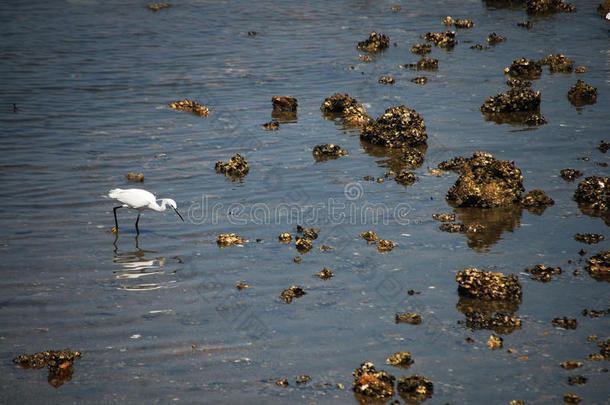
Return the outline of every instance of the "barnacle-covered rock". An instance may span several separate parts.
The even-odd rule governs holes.
[[[379,239],[377,242],[377,247],[379,252],[388,252],[392,250],[396,245],[396,243],[392,241],[385,239]]]
[[[553,268],[540,264],[530,268],[526,268],[525,272],[529,273],[531,278],[535,280],[543,282],[547,282],[551,281],[553,276],[557,275],[562,273],[562,269],[559,267]]]
[[[495,33],[496,32],[492,32],[487,38],[486,41],[491,45],[495,45],[501,42],[506,41],[506,37],[504,37]]]
[[[478,207],[485,208],[509,205],[519,201],[523,190],[522,182],[523,178],[520,170],[511,162],[494,158],[491,154],[480,152],[475,152],[460,169],[460,176],[448,192],[446,198],[452,205],[459,207]]]
[[[424,56],[429,53],[431,52],[431,44],[420,43],[415,45],[411,48],[411,52],[419,55]]]
[[[472,233],[479,233],[485,231],[485,226],[480,224],[466,225],[462,223],[444,223],[439,226],[440,230],[445,232],[452,233],[465,233],[463,234]]]
[[[401,171],[395,175],[394,180],[398,183],[405,186],[409,186],[415,183],[418,179],[418,178],[414,173],[409,171],[405,169]]]
[[[528,116],[527,117],[523,122],[523,124],[530,126],[538,126],[547,124],[547,121],[543,116],[538,113],[534,113]]]
[[[343,155],[347,155],[349,151],[342,149],[339,145],[331,144],[324,144],[320,145],[316,145],[313,149],[313,155],[315,160],[319,162],[331,159],[336,159]]]
[[[395,366],[403,368],[409,368],[412,363],[414,362],[409,351],[404,351],[402,352],[398,352],[393,354],[386,359],[386,363]]]
[[[399,394],[404,400],[405,402],[413,404],[418,404],[432,397],[433,393],[433,384],[429,379],[419,375],[411,375],[409,376],[404,376],[398,379],[397,384],[397,390]]]
[[[296,229],[298,233],[302,234],[305,239],[314,240],[318,238],[318,232],[321,230],[317,229],[304,227],[300,225],[297,225]]]
[[[558,327],[565,329],[576,329],[578,324],[577,319],[573,318],[568,318],[564,316],[563,318],[558,317],[553,319],[551,323],[552,323],[553,326]]]
[[[547,195],[543,190],[538,189],[534,189],[529,192],[522,198],[521,203],[528,211],[537,215],[541,215],[547,207],[554,205],[554,200]]]
[[[474,25],[473,21],[469,19],[455,19],[450,16],[448,16],[443,19],[443,24],[447,26],[449,26],[453,25],[457,28],[472,28]]]
[[[231,177],[237,178],[246,176],[249,171],[249,167],[245,159],[239,154],[235,154],[228,162],[218,161],[215,166],[215,170],[219,173],[222,173]]]
[[[540,77],[542,70],[540,63],[532,59],[521,58],[513,61],[510,67],[505,68],[504,72],[511,76],[522,79],[536,79]]]
[[[395,314],[395,323],[408,323],[413,325],[417,325],[421,324],[422,320],[422,318],[421,314],[417,313],[401,313],[399,314]]]
[[[365,140],[373,144],[392,148],[396,148],[426,144],[427,137],[425,124],[423,118],[415,111],[402,105],[400,106],[388,108],[383,115],[373,122],[365,125],[361,133],[361,139]]]
[[[577,395],[573,393],[566,393],[563,398],[565,404],[577,404],[581,402],[581,398]]]
[[[382,370],[378,371],[375,368],[374,364],[371,362],[365,362],[353,372],[354,380],[352,386],[353,391],[358,395],[362,396],[370,400],[381,400],[389,398],[394,395],[394,387],[395,377],[392,375]]]
[[[364,41],[359,42],[357,46],[358,49],[369,52],[374,53],[378,52],[389,47],[390,39],[387,35],[375,32],[372,32],[369,37],[369,38]]]
[[[583,175],[582,174],[579,170],[567,168],[566,169],[562,169],[560,172],[560,177],[566,181],[570,182]]]
[[[278,238],[280,242],[286,244],[291,242],[292,241],[292,237],[289,232],[285,232],[281,234],[280,234]]]
[[[421,77],[416,77],[410,80],[412,82],[418,84],[423,85],[427,83],[427,77],[423,76],[419,76]]]
[[[487,345],[493,350],[499,349],[503,347],[503,338],[498,336],[494,334],[491,334],[487,342]]]
[[[456,217],[455,214],[442,214],[438,213],[432,215],[433,219],[434,219],[441,222],[451,222],[455,221]]]
[[[581,375],[577,375],[575,376],[569,376],[568,379],[568,384],[570,385],[581,384],[579,385],[585,384],[588,380],[589,379]]]
[[[289,96],[273,96],[271,100],[273,107],[274,112],[297,112],[298,103],[296,98]]]
[[[596,244],[605,239],[604,235],[598,234],[587,233],[583,234],[578,233],[574,235],[574,239],[580,242],[588,244]]]
[[[438,59],[432,58],[423,58],[416,63],[410,64],[400,65],[398,66],[404,69],[419,70],[430,71],[434,71],[438,70]]]
[[[169,104],[170,107],[176,110],[181,110],[188,111],[195,114],[203,117],[207,117],[209,115],[210,111],[208,108],[194,101],[185,98],[184,100],[180,101],[176,101]]]
[[[506,84],[510,87],[523,88],[527,88],[532,86],[532,82],[527,80],[524,80],[516,78],[511,78],[507,80]]]
[[[512,87],[508,91],[486,99],[484,104],[480,108],[484,114],[508,113],[521,112],[538,112],[539,110],[541,99],[540,93],[527,88],[520,88]]]
[[[358,126],[362,125],[371,121],[371,117],[367,115],[364,107],[358,103],[356,99],[351,97],[347,94],[342,94],[336,93],[325,99],[320,108],[324,116],[329,119],[342,118],[345,124],[349,125]]]
[[[605,153],[609,150],[610,150],[610,142],[601,141],[597,148],[600,152]]]
[[[392,85],[395,83],[395,79],[393,77],[387,76],[381,76],[379,80],[377,81],[381,84],[387,84]]]
[[[533,23],[529,21],[525,21],[517,23],[517,26],[523,27],[529,30],[529,29],[533,28]]]
[[[315,274],[317,276],[323,280],[327,280],[335,276],[332,270],[325,267],[322,270]]]
[[[303,237],[298,237],[297,235],[295,245],[298,252],[302,254],[307,252],[311,250],[313,246],[313,244],[310,239]]]
[[[571,73],[573,69],[573,61],[564,55],[562,54],[551,54],[544,58],[542,58],[537,62],[541,65],[549,65],[551,74],[552,73],[560,72],[565,73]]]
[[[31,355],[21,355],[13,359],[13,362],[17,364],[22,368],[26,369],[33,368],[39,369],[46,366],[48,369],[48,383],[56,388],[71,380],[74,370],[73,364],[74,360],[82,358],[81,352],[68,349],[53,351],[51,350],[35,353]]]
[[[134,173],[130,172],[125,175],[125,179],[126,177],[127,181],[134,182],[143,182],[144,180],[144,174],[140,173]]]
[[[591,277],[598,281],[606,281],[610,282],[610,251],[603,251],[588,259],[585,267]]]
[[[228,246],[241,245],[244,243],[250,242],[249,241],[233,233],[229,233],[231,234],[222,234],[217,237],[217,243],[219,247],[223,248]]]
[[[165,8],[170,8],[172,4],[168,3],[157,3],[148,6],[148,9],[155,12]]]
[[[526,10],[528,14],[547,14],[561,12],[574,12],[575,8],[574,5],[564,3],[563,0],[528,0],[526,4]]]
[[[355,106],[359,105],[358,101],[354,98],[346,94],[335,93],[324,100],[320,108],[323,114],[336,114],[342,116],[345,112],[348,107]]]
[[[586,215],[602,217],[606,223],[610,223],[610,177],[591,176],[586,178],[580,182],[574,194],[573,199],[579,203],[579,207]]]
[[[572,370],[583,366],[583,363],[579,361],[564,361],[559,364],[562,368],[563,368],[567,370]]]
[[[512,274],[506,276],[501,273],[494,273],[490,271],[484,271],[473,268],[467,268],[458,272],[455,280],[459,283],[458,292],[461,294],[472,297],[488,300],[520,300],[522,293],[521,286],[516,275]]]
[[[437,33],[429,32],[421,36],[423,38],[434,43],[438,47],[448,50],[452,49],[457,43],[457,41],[455,38],[455,32],[451,31],[446,31],[441,33]]]
[[[359,234],[360,238],[361,237],[367,241],[368,242],[378,241],[379,237],[374,231],[370,230]]]
[[[575,106],[583,106],[588,104],[592,104],[596,103],[597,97],[597,89],[594,87],[585,83],[581,80],[577,80],[577,83],[569,89],[567,96],[570,102]]]
[[[605,339],[607,340],[598,343],[598,347],[600,347],[600,353],[603,357],[604,359],[609,360],[610,360],[610,339]]]
[[[276,121],[271,121],[262,125],[262,127],[266,130],[278,130],[279,128],[279,123]]]
[[[294,298],[299,298],[305,295],[306,295],[306,291],[300,287],[296,286],[292,285],[294,286],[291,286],[287,289],[281,292],[280,299],[286,303],[291,303]]]
[[[455,157],[448,161],[444,161],[440,162],[437,166],[440,170],[454,171],[459,173],[465,166],[468,162],[470,158],[459,157]],[[492,156],[491,154],[486,154],[483,152],[475,152],[475,154],[483,154],[487,155]]]
[[[580,170],[572,169],[564,169],[559,172],[559,174],[563,180],[568,181],[573,181],[577,179],[578,177],[582,176],[582,172]]]

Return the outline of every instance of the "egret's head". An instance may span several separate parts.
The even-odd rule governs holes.
[[[177,205],[175,201],[172,199],[164,199],[165,203],[175,210],[177,209]]]
[[[182,216],[178,211],[176,202],[172,199],[162,199],[161,202],[163,206],[167,205],[171,207],[176,213],[180,218],[183,222],[184,220]]]

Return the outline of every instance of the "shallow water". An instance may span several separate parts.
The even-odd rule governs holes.
[[[609,25],[596,14],[597,1],[573,1],[578,12],[530,19],[520,8],[495,9],[480,1],[364,2],[227,2],[183,1],[153,14],[141,3],[83,1],[55,2],[4,2],[0,7],[1,56],[0,65],[0,222],[3,230],[0,293],[0,402],[29,404],[42,399],[67,403],[220,403],[356,403],[351,389],[352,371],[367,359],[398,377],[418,373],[434,381],[433,403],[505,403],[518,398],[529,404],[559,403],[567,392],[575,392],[588,403],[604,403],[610,393],[605,363],[586,360],[597,348],[586,336],[610,337],[609,319],[583,317],[580,310],[608,308],[608,284],[589,278],[578,250],[585,248],[588,257],[609,247],[607,241],[589,247],[572,239],[580,231],[610,235],[602,219],[584,215],[571,197],[577,184],[563,182],[558,171],[570,166],[588,175],[608,175],[608,157],[595,148],[607,136],[610,70]],[[525,189],[543,188],[556,202],[539,217],[521,209],[494,213],[456,209],[458,220],[485,217],[491,232],[476,240],[440,231],[432,213],[453,211],[443,197],[458,176],[448,173],[439,178],[429,173],[440,161],[481,150],[515,162],[523,172]],[[423,166],[415,170],[420,181],[406,188],[392,181],[363,181],[364,176],[382,177],[394,161],[359,140],[358,132],[321,117],[319,105],[334,92],[348,93],[363,103],[374,118],[391,106],[404,104],[422,114],[430,136]],[[491,330],[470,331],[461,323],[455,274],[466,266],[518,274],[525,293],[518,312],[524,327],[503,337],[506,350],[491,351],[485,344]],[[502,69],[521,56],[536,59],[561,52],[589,70],[584,74],[549,74],[547,66],[533,87],[542,92],[541,113],[550,123],[533,129],[485,121],[479,109],[485,98],[507,90]],[[144,212],[136,240],[133,211],[119,210],[121,232],[114,242],[112,202],[104,196],[111,187],[143,187],[176,201],[187,222],[170,213]],[[457,31],[458,44],[452,52],[433,47],[431,57],[440,59],[438,72],[410,72],[397,66],[419,60],[409,50],[425,32],[445,30],[442,17],[472,18],[475,28]],[[21,370],[10,361],[20,354],[69,347],[83,352],[71,380],[57,389],[46,383],[47,370]],[[279,131],[265,132],[260,125],[270,120],[272,95],[293,95],[299,102],[297,122],[281,123]],[[297,224],[320,228],[320,237],[299,264],[292,262],[297,250],[276,240],[281,232],[293,232]],[[385,32],[396,44],[368,64],[360,62],[355,44],[374,30]],[[215,161],[229,159],[236,151],[246,157],[251,171],[243,181],[233,181],[214,172]],[[598,103],[575,109],[565,96],[578,77],[598,88]],[[171,110],[166,104],[187,97],[203,103],[212,111],[207,119]],[[315,163],[310,150],[319,143],[337,143],[350,152],[341,159]],[[546,285],[530,279],[523,269],[540,263],[562,267],[563,273]],[[384,255],[357,236],[368,228],[399,245]],[[383,364],[386,357],[401,349],[410,351],[415,361],[408,371]],[[251,240],[242,247],[217,248],[216,236],[233,232]],[[281,291],[294,284],[304,287],[308,294],[288,305],[278,299]],[[393,323],[395,312],[420,312],[424,320],[420,326]],[[486,52],[472,50],[493,31],[509,38]],[[553,328],[552,317],[578,318],[576,331]],[[129,171],[145,173],[144,185],[127,183],[123,176]],[[563,360],[583,360],[584,367],[568,372],[558,366]],[[579,373],[589,378],[584,386],[569,386],[566,378]],[[325,282],[312,275],[327,266],[336,276]],[[390,74],[397,80],[393,87],[376,83],[380,76]],[[269,379],[288,378],[291,386],[281,389]],[[423,74],[430,80],[423,87],[409,81]],[[297,375],[311,375],[308,385],[295,385]],[[530,31],[515,25],[528,18],[535,24]],[[237,281],[249,283],[250,289],[237,291]],[[317,250],[323,243],[334,248],[330,253]]]

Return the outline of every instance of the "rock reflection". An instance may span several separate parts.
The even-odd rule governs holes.
[[[280,123],[296,123],[297,121],[297,112],[295,111],[278,111],[274,110],[273,112],[272,110],[271,116],[274,120]]]
[[[112,261],[119,265],[120,269],[112,271],[115,275],[116,279],[124,281],[127,280],[137,280],[143,277],[157,279],[159,276],[175,274],[176,269],[164,269],[168,260],[164,257],[159,257],[149,258],[145,256],[156,253],[156,251],[150,251],[139,248],[138,241],[136,237],[136,250],[127,252],[119,252],[115,244],[115,256]],[[163,281],[155,283],[130,285],[121,285],[119,289],[132,291],[153,290],[167,287],[176,281],[171,280],[169,281]],[[181,264],[183,262],[179,257],[175,256],[169,259]]]
[[[486,7],[490,8],[501,9],[505,8],[516,9],[523,9],[526,2],[525,0],[483,0]]]
[[[395,148],[387,148],[382,146],[374,145],[366,141],[361,140],[360,145],[368,155],[378,158],[384,158],[376,161],[378,165],[391,169],[392,171],[399,172],[403,170],[413,170],[422,166],[424,161],[425,154],[427,149],[427,145],[420,145],[415,147]]]
[[[514,315],[519,309],[522,300],[498,301],[492,301],[468,297],[460,296],[456,308],[466,316],[465,322],[459,321],[472,330],[486,329],[501,334],[509,334],[521,328],[521,320]]]
[[[610,210],[603,210],[599,209],[593,205],[588,203],[578,202],[578,207],[582,213],[588,216],[601,218],[607,226],[610,226]]]
[[[523,209],[518,203],[504,207],[484,208],[467,207],[465,208],[453,208],[457,218],[464,226],[465,231],[461,232],[469,239],[467,243],[469,247],[479,252],[489,248],[500,240],[503,232],[510,232],[519,227]]]

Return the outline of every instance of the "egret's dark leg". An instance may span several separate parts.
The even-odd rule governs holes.
[[[115,224],[115,232],[118,232],[118,224],[116,210],[120,208],[122,208],[122,206],[116,206],[118,207],[114,207],[113,209]]]
[[[137,233],[138,236],[139,234],[139,230],[138,225],[140,217],[140,212],[138,212],[138,215],[136,221],[135,226]]]

